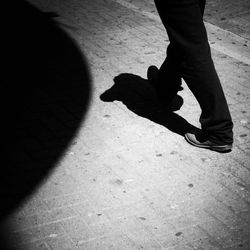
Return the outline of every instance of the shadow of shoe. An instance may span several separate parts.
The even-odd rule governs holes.
[[[198,130],[198,129],[189,123],[183,118],[177,114],[171,111],[171,107],[167,110],[162,109],[157,100],[156,94],[154,89],[148,81],[149,80],[144,79],[137,75],[126,73],[124,73],[119,75],[114,78],[114,85],[109,89],[104,92],[100,97],[101,100],[105,102],[120,101],[130,110],[140,116],[146,118],[167,128],[171,131],[180,135],[183,136],[189,131]],[[182,106],[183,101],[182,97],[178,96]]]

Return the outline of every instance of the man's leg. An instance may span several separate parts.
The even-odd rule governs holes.
[[[158,76],[157,83],[155,86],[156,92],[161,102],[166,106],[170,103],[177,94],[180,88],[182,82],[181,81],[181,68],[180,61],[178,57],[178,53],[175,49],[174,45],[170,43],[167,49],[167,56],[160,68],[159,71]]]
[[[169,104],[176,95],[181,85],[181,60],[178,52],[178,48],[175,44],[174,41],[170,41],[170,43],[168,46],[167,51],[167,55],[159,70],[158,75],[157,84],[156,82],[155,87],[158,97],[162,103],[166,106]],[[155,0],[155,4],[158,12],[164,25],[167,31],[167,27],[165,11],[165,6],[164,2],[165,1]]]
[[[177,75],[183,77],[188,86],[195,96],[201,107],[202,113],[200,119],[202,129],[211,141],[223,144],[225,143],[232,144],[233,140],[233,134],[232,129],[233,125],[226,100],[217,74],[212,60],[206,32],[202,17],[205,1],[193,0],[154,0],[159,11],[161,18],[166,29],[171,43],[177,52],[176,57],[178,63],[174,63],[171,65],[178,65],[178,70]]]
[[[166,58],[160,68],[158,74],[158,80],[155,86],[159,99],[167,106],[175,96],[180,89],[181,83],[181,59],[178,50],[178,46],[176,46],[173,39],[168,46],[167,50],[167,54]],[[165,13],[164,1],[155,0],[155,4],[162,21],[166,29],[168,25]],[[200,0],[199,4],[202,17],[204,13],[205,5],[206,0]]]

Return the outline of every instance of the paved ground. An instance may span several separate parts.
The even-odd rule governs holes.
[[[17,249],[51,249],[56,250],[73,249],[184,249],[250,249],[250,124],[250,93],[249,82],[250,78],[249,27],[249,8],[242,6],[237,8],[232,4],[217,19],[213,17],[219,8],[214,1],[209,1],[206,15],[207,27],[214,60],[226,94],[234,122],[235,143],[233,151],[228,154],[221,154],[192,147],[186,143],[182,135],[186,125],[200,126],[198,122],[200,111],[196,101],[184,83],[184,89],[180,94],[184,99],[184,105],[181,110],[163,119],[158,119],[152,91],[145,80],[147,67],[152,64],[159,66],[164,58],[168,39],[151,1],[143,0],[48,0],[44,1],[34,0],[41,10],[57,12],[59,16],[54,18],[60,23],[60,27],[73,37],[87,60],[92,78],[92,98],[87,114],[77,134],[58,163],[27,200],[6,218],[7,232],[9,244]],[[100,100],[100,95],[114,86],[106,94],[105,101]],[[122,73],[130,73],[116,78],[115,85],[112,79]],[[244,5],[249,7],[248,1],[241,1]],[[238,27],[242,20],[246,20],[242,26]]]

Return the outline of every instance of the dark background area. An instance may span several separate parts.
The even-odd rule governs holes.
[[[90,97],[91,87],[91,78],[84,56],[69,35],[60,28],[54,19],[58,15],[54,13],[43,13],[27,2],[19,0],[4,3],[2,11],[8,13],[4,21],[4,31],[1,37],[5,44],[2,48],[4,55],[3,59],[4,65],[2,78],[2,88],[1,92],[3,103],[2,120],[4,125],[2,130],[4,151],[1,166],[0,194],[1,202],[1,221],[26,199],[39,185],[54,167],[77,132],[84,119]],[[3,236],[1,249],[7,249]]]

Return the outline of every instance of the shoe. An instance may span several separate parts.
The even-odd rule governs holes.
[[[226,153],[231,151],[232,149],[232,144],[221,144],[214,142],[211,141],[204,133],[200,132],[196,133],[186,133],[185,136],[186,141],[192,145],[197,147],[207,149],[218,152],[222,153]]]
[[[159,70],[155,65],[151,65],[151,67],[150,65],[147,71],[147,77],[150,84],[154,87],[156,86],[158,76],[159,72]],[[183,90],[183,88],[181,85],[178,90],[179,91]]]
[[[179,110],[182,106],[184,102],[182,97],[178,95],[177,95],[175,96],[174,96],[171,102],[165,102],[162,100],[158,100],[161,107],[165,109],[163,110],[175,111]],[[151,86],[155,87],[157,83],[158,73],[159,75],[159,69],[154,65],[150,65],[147,71],[147,77],[149,82]],[[183,89],[180,85],[179,90],[179,91],[183,90]]]
[[[180,95],[176,95],[168,105],[167,105],[163,103],[162,105],[166,111],[176,111],[180,110],[180,109],[183,105],[184,101],[183,99]]]

